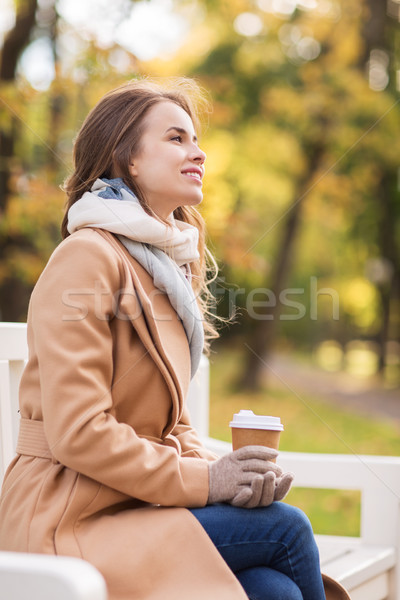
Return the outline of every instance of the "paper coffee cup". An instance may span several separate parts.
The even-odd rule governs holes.
[[[271,448],[278,449],[279,445],[280,435],[284,428],[279,417],[263,415],[256,415],[250,410],[240,410],[239,413],[234,414],[233,419],[230,423],[232,434],[232,443],[233,451],[248,445],[259,445]]]

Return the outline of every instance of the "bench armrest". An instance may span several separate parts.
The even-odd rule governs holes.
[[[103,577],[92,565],[80,559],[70,557],[9,552],[0,552],[0,587],[2,596],[8,600],[107,600],[106,586]]]

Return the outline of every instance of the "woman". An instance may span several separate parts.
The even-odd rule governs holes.
[[[318,554],[309,523],[299,510],[279,502],[288,491],[291,481],[272,461],[277,452],[252,445],[219,459],[203,447],[189,421],[185,401],[188,383],[196,371],[204,344],[203,328],[208,338],[214,334],[205,305],[205,246],[202,220],[194,207],[201,202],[205,155],[199,147],[196,135],[196,115],[184,82],[169,90],[144,81],[127,84],[107,94],[90,113],[77,136],[74,149],[75,171],[66,183],[68,203],[62,228],[64,240],[53,253],[32,294],[28,317],[29,359],[20,388],[21,427],[16,456],[5,476],[0,507],[0,549],[80,556],[95,565],[105,577],[111,600],[155,599],[194,600],[292,599],[317,600],[325,598],[319,567]]]

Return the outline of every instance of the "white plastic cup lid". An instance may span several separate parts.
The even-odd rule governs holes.
[[[284,428],[279,417],[262,415],[256,415],[250,410],[240,410],[239,413],[234,414],[233,419],[230,423],[230,427],[236,428],[255,429],[261,429],[279,431],[283,431]]]

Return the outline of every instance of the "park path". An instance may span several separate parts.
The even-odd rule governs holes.
[[[385,389],[376,378],[359,378],[344,372],[327,372],[315,366],[301,364],[290,356],[276,353],[266,366],[269,381],[278,386],[284,386],[297,394],[309,393],[325,401],[334,403],[359,413],[389,418],[396,421],[400,424],[400,388]]]

